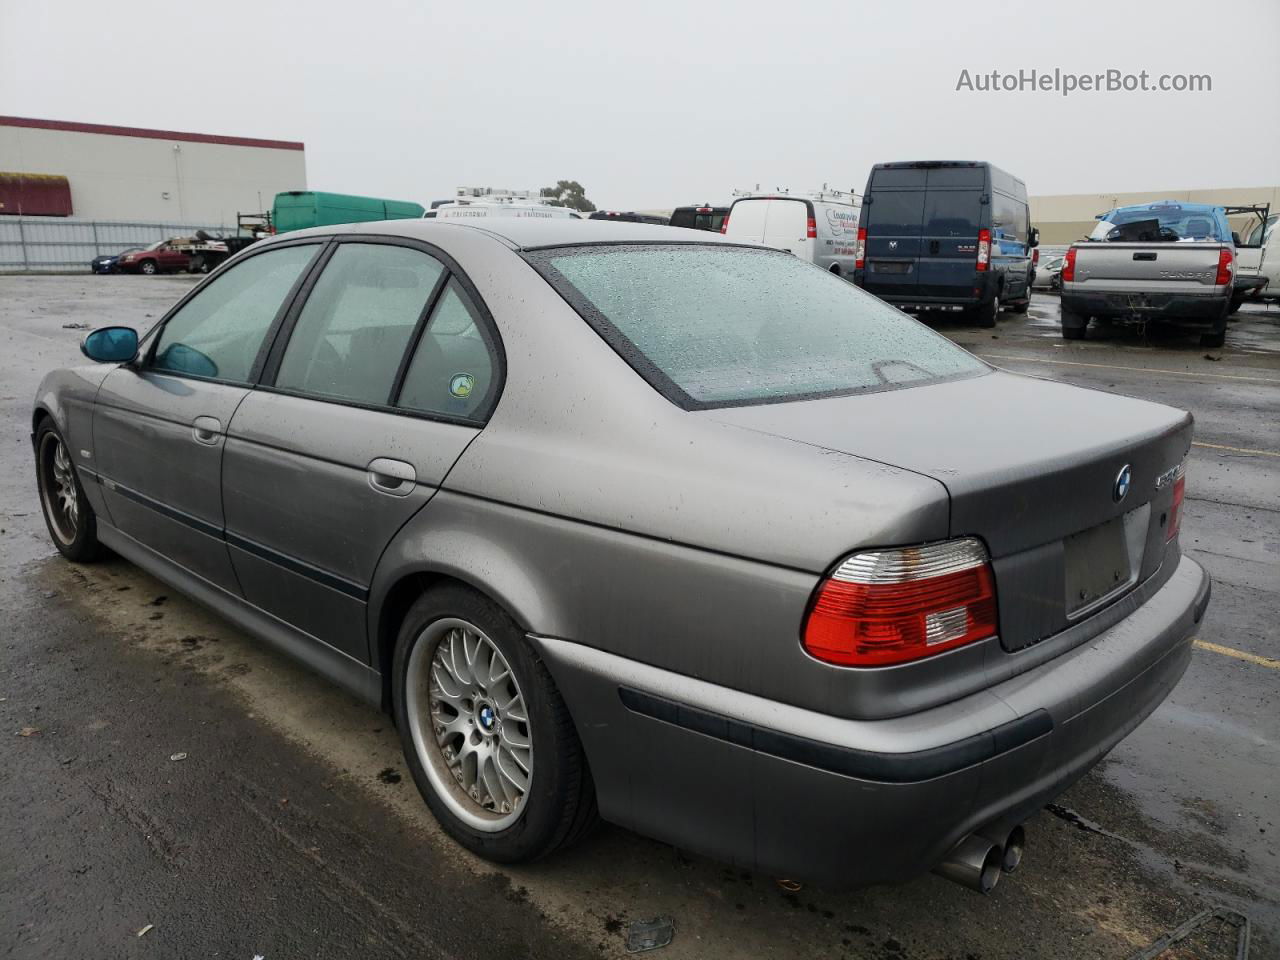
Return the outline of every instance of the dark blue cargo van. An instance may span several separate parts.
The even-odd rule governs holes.
[[[1026,188],[1022,181],[985,162],[917,161],[875,164],[868,179],[860,214],[854,282],[887,302],[908,311],[947,310],[968,312],[980,326],[993,327],[1002,308],[1025,312],[1029,303],[1033,268],[1031,250],[1038,245],[1038,231],[1030,225]]]

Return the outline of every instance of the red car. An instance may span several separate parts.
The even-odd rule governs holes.
[[[157,242],[141,250],[124,254],[117,263],[118,269],[124,272],[152,275],[163,272],[186,271],[190,268],[191,260],[188,255],[173,249],[173,240],[166,240]]]

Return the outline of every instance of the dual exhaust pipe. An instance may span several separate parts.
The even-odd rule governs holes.
[[[935,873],[979,893],[988,894],[996,885],[1003,873],[1012,873],[1020,865],[1025,849],[1025,830],[1020,824],[1006,831],[983,830],[965,837],[953,848],[944,861],[934,868]]]

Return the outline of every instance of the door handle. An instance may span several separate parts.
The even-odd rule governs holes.
[[[194,439],[201,444],[213,446],[219,442],[222,434],[222,426],[218,419],[208,416],[199,416],[192,421],[192,434]]]
[[[402,497],[412,492],[416,484],[416,470],[411,464],[390,458],[376,458],[367,466],[367,476],[370,487],[377,492],[388,495]]]

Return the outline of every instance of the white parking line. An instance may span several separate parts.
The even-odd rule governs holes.
[[[982,358],[1021,362],[1040,363],[1120,370],[1146,373],[1198,378],[1210,378],[1252,382],[1280,384],[1280,378],[1256,377],[1199,372],[1177,371],[1155,368],[1149,368],[1087,362],[988,354],[979,354]]]

